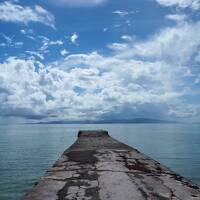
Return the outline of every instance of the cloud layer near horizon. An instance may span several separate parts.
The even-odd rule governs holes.
[[[66,56],[65,59],[57,61],[46,66],[39,62],[33,59],[24,60],[19,58],[11,57],[0,64],[0,113],[4,116],[12,116],[43,120],[66,119],[74,120],[93,119],[117,119],[121,118],[128,119],[135,117],[142,117],[149,116],[157,118],[195,117],[199,116],[200,112],[199,106],[191,104],[182,99],[184,97],[195,95],[195,90],[191,88],[198,83],[200,72],[192,68],[192,60],[200,61],[198,53],[199,52],[200,38],[195,36],[200,34],[200,22],[193,23],[185,22],[170,28],[164,28],[160,32],[153,35],[146,41],[138,41],[130,36],[122,37],[122,42],[108,45],[112,50],[112,56],[105,56],[95,52],[87,54],[75,54]],[[130,40],[123,40],[128,37]]]

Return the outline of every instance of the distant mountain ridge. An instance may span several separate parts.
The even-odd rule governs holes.
[[[147,118],[136,118],[132,119],[123,119],[107,120],[72,120],[67,121],[65,120],[61,121],[57,121],[41,122],[36,123],[38,124],[107,124],[124,123],[128,124],[133,123],[177,123],[179,122],[164,120],[153,119]]]

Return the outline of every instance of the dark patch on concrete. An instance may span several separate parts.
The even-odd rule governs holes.
[[[91,188],[90,181],[96,181],[98,180],[98,176],[96,171],[80,170],[78,170],[77,173],[80,176],[76,177],[73,177],[66,179],[66,183],[64,187],[60,190],[59,190],[57,194],[58,198],[57,200],[66,200],[67,195],[69,195],[68,192],[69,188],[73,186],[79,187],[79,188],[83,187],[87,188],[85,190],[85,195],[89,197],[91,197],[91,199],[98,200],[99,200],[99,193],[98,195],[99,188],[97,187]]]
[[[56,200],[66,200],[66,197],[68,194],[69,187],[76,186],[80,187],[81,186],[89,186],[89,184],[85,183],[87,182],[75,180],[74,178],[70,178],[72,179],[68,179],[68,180],[63,188],[57,192],[58,199]]]
[[[176,179],[174,180],[181,181],[182,183],[183,177],[180,176],[175,174],[173,177]]]
[[[142,180],[143,178],[144,180],[144,177],[138,174],[134,174],[135,177]]]
[[[157,166],[156,169],[156,170],[161,171],[162,171],[161,167]]]
[[[99,193],[99,188],[97,187],[93,187],[95,188],[90,188],[86,189],[85,194],[86,197],[90,197],[91,199],[92,200],[100,200]]]
[[[187,183],[185,185],[189,186],[191,188],[196,189],[200,189],[198,186]]]
[[[68,194],[69,187],[76,186],[80,187],[80,188],[84,186],[85,188],[86,186],[85,194],[89,195],[88,196],[92,197],[92,199],[97,200],[99,199],[98,193],[99,189],[98,187],[90,188],[86,188],[89,187],[90,187],[90,181],[93,181],[98,179],[98,175],[97,175],[96,171],[91,171],[91,173],[90,173],[86,170],[81,171],[76,173],[79,174],[79,177],[75,177],[69,178],[65,181],[67,181],[65,185],[62,189],[58,191],[57,196],[58,196],[58,200],[66,200],[66,197]]]
[[[143,189],[139,187],[138,189],[141,193],[144,198],[147,199],[148,199],[149,196],[148,196],[144,190],[141,190]]]
[[[135,170],[147,173],[152,173],[152,169],[151,171],[147,166],[147,164],[140,162],[139,159],[135,159],[135,162],[132,162],[128,161],[127,157],[123,155],[119,156],[122,158],[126,168],[130,170]]]
[[[73,151],[69,152],[66,154],[68,157],[70,161],[78,162],[82,164],[94,164],[98,161],[96,157],[94,156],[96,152],[93,150],[88,150],[84,151]]]
[[[84,170],[80,172],[79,173],[79,179],[84,179],[92,181],[94,180],[98,180],[98,177],[97,172],[93,171],[89,171],[91,172],[89,174],[88,170]]]
[[[78,177],[72,177],[67,179],[66,182],[65,186],[60,190],[57,192],[58,200],[66,200],[67,198],[69,187],[75,186],[82,187],[84,186],[86,188],[85,191],[85,195],[92,198],[91,199],[99,200],[98,191],[98,187],[91,188],[90,181],[96,181],[98,180],[98,176],[96,171],[90,171],[81,167],[80,170],[77,170]],[[84,151],[74,151],[66,152],[66,154],[65,154],[68,158],[69,162],[72,161],[77,163],[77,165],[82,164],[80,165],[88,164],[94,167],[96,162],[99,160],[95,157],[96,151],[92,150],[86,150]]]
[[[197,185],[192,184],[191,182],[187,181],[182,177],[176,174],[173,174],[174,179],[182,183],[182,184],[187,186],[193,189],[198,190],[200,189]]]
[[[164,197],[156,193],[152,193],[153,198],[151,199],[156,200],[170,200],[168,199],[170,198]],[[172,199],[172,198],[171,197],[171,199]]]
[[[34,186],[37,186],[39,182],[37,180],[34,184]]]

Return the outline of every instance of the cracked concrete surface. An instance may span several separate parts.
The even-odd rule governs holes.
[[[189,181],[152,159],[141,153],[135,149],[124,144],[110,137],[106,131],[80,131],[76,142],[68,149],[64,153],[29,192],[24,196],[23,200],[200,200],[200,188],[196,185]]]

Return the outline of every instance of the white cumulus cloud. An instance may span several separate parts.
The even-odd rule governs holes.
[[[70,53],[65,49],[64,49],[60,51],[60,54],[63,56],[65,56]]]
[[[183,22],[187,17],[186,15],[182,14],[169,14],[165,16],[165,18],[173,21],[179,22]]]
[[[77,41],[79,37],[75,31],[71,36],[70,39],[72,43],[77,45],[78,44]]]
[[[128,35],[125,35],[121,36],[121,39],[125,41],[128,41],[129,42],[133,40],[133,37],[132,37]]]
[[[108,48],[115,50],[123,50],[127,48],[127,44],[125,43],[113,43],[109,45],[108,44]]]
[[[62,46],[64,44],[62,40],[57,40],[53,41],[46,37],[42,36],[39,37],[42,39],[42,45],[39,50],[42,52],[45,52],[49,47],[50,46]]]
[[[168,6],[166,7],[172,6],[176,6],[182,8],[190,8],[194,10],[199,10],[200,8],[200,0],[156,0],[158,3],[164,6]]]
[[[50,26],[55,29],[55,24],[54,26],[55,21],[54,16],[48,11],[41,7],[42,6],[37,5],[33,8],[32,8],[28,6],[22,6],[18,4],[10,2],[11,1],[7,1],[0,3],[0,20],[2,21],[9,22],[22,23],[27,24],[30,22],[37,22],[42,23],[46,25]]]

